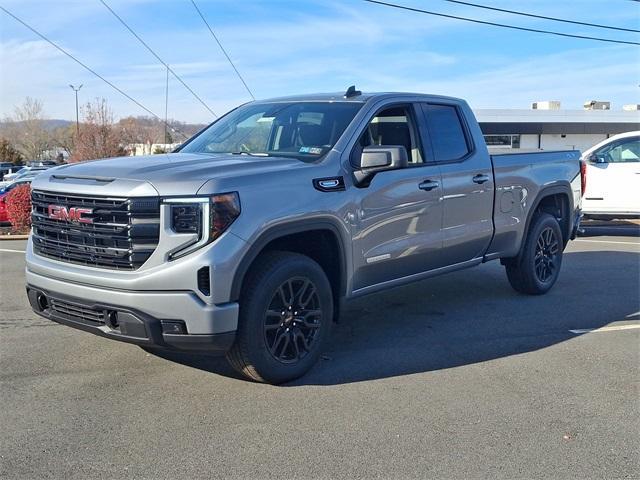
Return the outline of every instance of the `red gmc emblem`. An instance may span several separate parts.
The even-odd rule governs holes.
[[[84,214],[91,214],[94,209],[75,207],[68,208],[64,206],[56,205],[48,205],[48,218],[70,222],[85,223],[94,223],[92,218],[83,217]]]

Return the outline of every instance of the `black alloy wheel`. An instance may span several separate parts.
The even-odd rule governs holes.
[[[559,241],[556,236],[554,230],[550,227],[546,227],[540,234],[537,240],[534,260],[536,276],[540,282],[547,283],[553,278],[558,267],[557,262],[557,258],[559,250]]]
[[[287,280],[277,288],[273,295],[264,319],[264,337],[268,350],[274,358],[285,364],[297,362],[305,357],[312,349],[317,338],[317,333],[321,327],[322,315],[317,289],[313,282],[307,278],[301,277],[295,277]]]
[[[565,244],[558,220],[551,214],[544,212],[536,213],[527,232],[520,254],[516,257],[504,259],[504,263],[508,279],[512,287],[519,292],[534,295],[540,295],[549,291],[557,281],[561,267]]]
[[[332,287],[322,267],[310,257],[295,252],[271,251],[260,255],[249,272],[241,293],[238,323],[234,345],[227,354],[227,358],[232,367],[246,377],[256,381],[279,384],[298,378],[306,373],[317,362],[331,334],[334,310]]]

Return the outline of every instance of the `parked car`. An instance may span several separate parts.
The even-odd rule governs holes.
[[[10,175],[24,167],[8,162],[3,162],[1,163],[0,164],[0,181],[3,181],[6,175]]]
[[[610,137],[585,151],[582,158],[586,162],[588,180],[583,205],[583,210],[586,216],[608,219],[615,218],[635,218],[640,217],[640,131],[633,131]]]
[[[6,194],[2,193],[0,193],[0,225],[4,225],[8,223],[9,223],[9,219],[8,214],[6,200]]]
[[[31,160],[33,161],[29,161],[25,162],[27,166],[32,167],[52,167],[57,166],[61,164],[53,160]]]
[[[4,175],[1,183],[5,183],[7,184],[11,182],[20,172],[27,171],[31,168],[30,167],[22,166],[17,169],[15,169],[11,172]]]
[[[146,347],[202,352],[225,352],[232,366],[252,380],[280,383],[303,375],[319,358],[344,301],[406,283],[500,259],[513,289],[526,294],[545,294],[558,279],[564,248],[578,229],[585,178],[578,151],[490,155],[470,107],[462,100],[439,96],[395,93],[363,95],[352,87],[344,94],[303,96],[252,102],[233,110],[168,155],[112,159],[59,167],[54,175],[46,171],[33,181],[33,231],[27,249],[27,294],[34,311],[51,320],[101,336]]]
[[[30,181],[37,175],[42,172],[52,167],[24,167],[14,175],[10,176],[8,180],[0,182],[0,192],[9,185],[13,183],[18,181],[27,179]],[[4,177],[7,178],[7,176]]]

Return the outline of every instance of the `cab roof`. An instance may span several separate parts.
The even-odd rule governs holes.
[[[463,101],[461,99],[450,97],[417,93],[401,92],[364,92],[347,97],[345,95],[346,92],[336,92],[332,93],[319,93],[288,96],[259,100],[255,103],[295,102],[318,102],[322,101],[327,102],[342,102],[365,103],[370,100],[379,99],[383,99],[393,97],[418,97],[422,98],[426,101],[443,100]]]

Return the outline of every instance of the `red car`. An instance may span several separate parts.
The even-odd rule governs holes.
[[[1,224],[9,222],[8,215],[6,200],[8,193],[2,193],[4,194],[0,194],[0,224]]]

